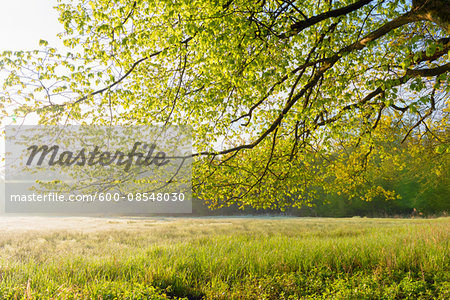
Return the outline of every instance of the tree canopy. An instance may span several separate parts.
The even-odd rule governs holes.
[[[260,0],[169,1],[93,0],[61,2],[57,7],[65,31],[59,35],[71,52],[63,53],[42,40],[37,51],[6,51],[1,55],[0,66],[6,77],[1,95],[3,115],[15,114],[19,120],[37,114],[42,124],[80,123],[91,124],[180,124],[193,126],[195,166],[193,188],[197,196],[208,201],[213,206],[233,204],[266,208],[308,204],[320,188],[328,192],[337,192],[369,200],[375,197],[396,198],[395,192],[372,180],[374,173],[404,168],[405,163],[396,153],[431,145],[435,155],[448,158],[449,148],[450,0],[356,0],[332,1]]]

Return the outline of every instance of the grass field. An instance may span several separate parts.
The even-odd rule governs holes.
[[[0,217],[0,299],[177,299],[371,299],[450,299],[450,218],[428,219],[370,219],[362,218],[340,219],[256,218],[152,218],[148,219],[5,217]]]

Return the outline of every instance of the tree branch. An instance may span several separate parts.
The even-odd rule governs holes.
[[[287,32],[279,35],[280,38],[287,38],[293,35],[297,34],[303,30],[316,24],[324,20],[341,16],[352,12],[357,10],[371,2],[373,0],[361,0],[347,6],[326,12],[320,14],[295,23],[290,26],[290,30]]]
[[[396,28],[417,20],[417,18],[414,11],[410,11],[388,22],[379,28],[358,41],[341,49],[338,53],[324,60],[323,64],[309,82],[293,97],[285,105],[282,111],[267,130],[262,133],[254,142],[242,145],[217,152],[210,152],[206,151],[193,154],[194,157],[200,155],[220,155],[244,149],[251,149],[258,145],[261,141],[278,127],[282,121],[284,117],[292,107],[310,88],[314,87],[327,70],[333,67],[338,60],[346,53],[363,49],[369,42],[374,41]],[[382,88],[379,88],[367,96],[368,99],[363,101],[367,102],[376,95],[382,92]],[[428,72],[424,70],[415,70],[412,74],[408,74],[404,76],[417,74],[415,72]]]

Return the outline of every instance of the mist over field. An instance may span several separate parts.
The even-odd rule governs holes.
[[[266,217],[169,218],[165,217],[145,218],[21,217],[0,217],[0,299],[11,299],[232,299],[448,299],[450,294],[449,277],[450,218],[428,219],[381,219],[349,218],[345,219]]]

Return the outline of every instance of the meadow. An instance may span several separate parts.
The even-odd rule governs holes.
[[[450,299],[450,218],[426,219],[378,219],[358,218],[338,219],[316,218],[89,218],[0,217],[0,299],[330,299]]]

